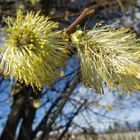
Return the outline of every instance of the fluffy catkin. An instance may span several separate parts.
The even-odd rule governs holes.
[[[7,40],[5,44],[1,49],[0,54],[1,63],[1,67],[4,71],[4,75],[6,76],[10,76],[11,78],[15,78],[22,83],[23,82],[27,85],[31,85],[32,87],[36,87],[40,89],[46,84],[50,84],[55,80],[63,75],[61,68],[65,66],[68,56],[67,43],[67,39],[63,38],[63,33],[62,31],[58,31],[58,23],[51,21],[48,17],[40,16],[40,12],[35,13],[31,12],[25,16],[19,13],[14,21],[11,17],[7,20],[8,26],[5,30],[7,34]]]
[[[136,39],[136,35],[125,28],[115,29],[107,25],[104,26],[96,27],[89,31],[83,31],[79,30],[71,35],[72,41],[75,45],[78,51],[78,55],[80,59],[81,64],[81,68],[82,78],[83,82],[86,87],[90,87],[94,89],[97,93],[104,93],[103,84],[104,86],[104,80],[108,87],[112,87],[116,89],[118,91],[122,93],[123,91],[134,92],[140,90],[140,44],[138,39]]]

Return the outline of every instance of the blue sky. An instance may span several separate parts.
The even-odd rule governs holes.
[[[90,92],[82,86],[83,87],[79,88],[79,94],[82,94],[79,96],[91,96],[96,100],[100,100],[99,103],[100,104],[99,107],[95,107],[94,105],[90,107],[95,113],[105,116],[106,117],[104,117],[97,115],[92,114],[94,113],[88,112],[83,112],[84,116],[84,117],[81,115],[77,116],[74,121],[79,123],[77,124],[81,125],[86,126],[87,124],[84,118],[85,116],[86,120],[89,120],[89,123],[96,127],[96,131],[101,131],[109,127],[109,125],[114,125],[112,124],[116,121],[120,123],[120,124],[124,124],[126,122],[124,121],[129,121],[133,126],[133,123],[135,123],[140,120],[140,105],[139,100],[140,96],[139,93],[135,93],[131,95],[125,94],[126,95],[122,95],[122,99],[121,100],[117,100],[117,95],[118,97],[119,93],[113,91],[113,92],[107,88],[105,88],[105,95],[98,95],[95,93],[91,92],[91,90],[89,90]],[[107,110],[106,105],[107,105],[109,104],[113,105],[113,107],[111,111]],[[93,95],[94,93],[94,97]],[[89,94],[91,95],[88,95]],[[134,125],[135,127],[135,124]]]

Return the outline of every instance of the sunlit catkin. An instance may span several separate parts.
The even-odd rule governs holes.
[[[80,59],[81,65],[82,79],[85,86],[93,88],[97,93],[104,93],[103,84],[104,86],[104,80],[108,87],[112,87],[116,89],[117,91],[121,92],[125,91],[134,92],[138,90],[140,90],[140,46],[138,38],[137,40],[135,34],[129,31],[129,29],[122,28],[118,29],[114,29],[107,25],[105,26],[96,27],[89,31],[83,31],[79,30],[72,34],[71,38],[73,43],[74,43],[78,51],[78,55]]]
[[[19,13],[14,21],[12,18],[8,18],[7,22],[9,27],[5,29],[5,30],[7,34],[7,39],[6,43],[1,49],[0,55],[1,61],[1,66],[4,71],[4,75],[6,76],[15,77],[18,81],[23,82],[27,85],[31,85],[32,87],[36,87],[40,90],[45,84],[49,84],[51,83],[55,80],[63,75],[61,68],[65,66],[68,57],[67,44],[67,40],[64,39],[62,31],[57,31],[58,27],[58,23],[50,21],[51,20],[47,17],[42,16],[41,17],[39,12],[35,13],[31,12],[25,16]]]

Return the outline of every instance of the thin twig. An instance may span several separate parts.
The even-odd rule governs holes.
[[[80,15],[71,25],[67,27],[66,32],[69,34],[73,33],[72,32],[79,23],[86,17],[91,14],[95,11],[95,7],[97,7],[97,4],[96,6],[92,7],[94,6],[84,9],[84,10]]]

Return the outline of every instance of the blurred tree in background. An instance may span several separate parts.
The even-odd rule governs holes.
[[[56,81],[49,88],[47,84],[42,90],[43,91],[33,90],[31,86],[27,86],[16,81],[12,86],[9,79],[5,79],[1,75],[0,84],[1,99],[0,103],[3,109],[6,104],[11,105],[11,109],[6,112],[1,113],[0,119],[4,118],[4,122],[1,127],[2,129],[1,140],[49,140],[54,138],[56,140],[68,139],[74,135],[76,138],[76,135],[84,134],[86,140],[90,136],[93,140],[97,139],[98,135],[95,131],[95,126],[89,123],[92,120],[87,120],[83,113],[85,112],[90,115],[101,116],[105,118],[107,113],[115,108],[123,109],[123,100],[128,95],[115,95],[115,101],[111,104],[102,105],[100,102],[104,97],[103,95],[99,96],[95,94],[90,89],[80,88],[84,94],[80,92],[79,87],[81,87],[81,81],[79,65],[79,59],[75,55],[75,47],[69,51],[71,51],[71,56],[64,71],[65,72],[64,76]],[[41,10],[41,13],[47,16],[50,16],[53,21],[60,23],[60,27],[61,29],[65,28],[71,24],[80,14],[86,7],[93,6],[98,6],[95,14],[89,16],[84,20],[80,24],[82,28],[90,29],[98,22],[102,22],[106,24],[111,24],[118,19],[122,18],[128,19],[128,10],[139,5],[132,0],[129,1],[125,0],[116,0],[112,1],[106,0],[62,0],[16,0],[0,0],[0,10],[1,18],[9,16],[15,17],[18,10],[24,13],[28,10],[29,11],[36,11]],[[86,124],[85,126],[78,124],[74,119],[81,119],[77,116],[80,114],[83,118],[79,121],[85,120]],[[99,108],[103,114],[96,113],[93,109]],[[116,123],[115,128],[119,131],[120,124]],[[6,27],[5,23],[1,20],[1,27]],[[121,24],[125,24],[123,19],[119,21]],[[137,25],[134,25],[133,29],[137,29]],[[113,132],[112,127],[110,127],[109,131]],[[1,38],[1,42],[5,42],[3,38]],[[114,93],[113,88],[110,92]],[[107,119],[113,119],[112,117]],[[133,15],[130,13],[131,17]],[[133,24],[132,22],[130,26]],[[115,119],[117,120],[117,116]]]

